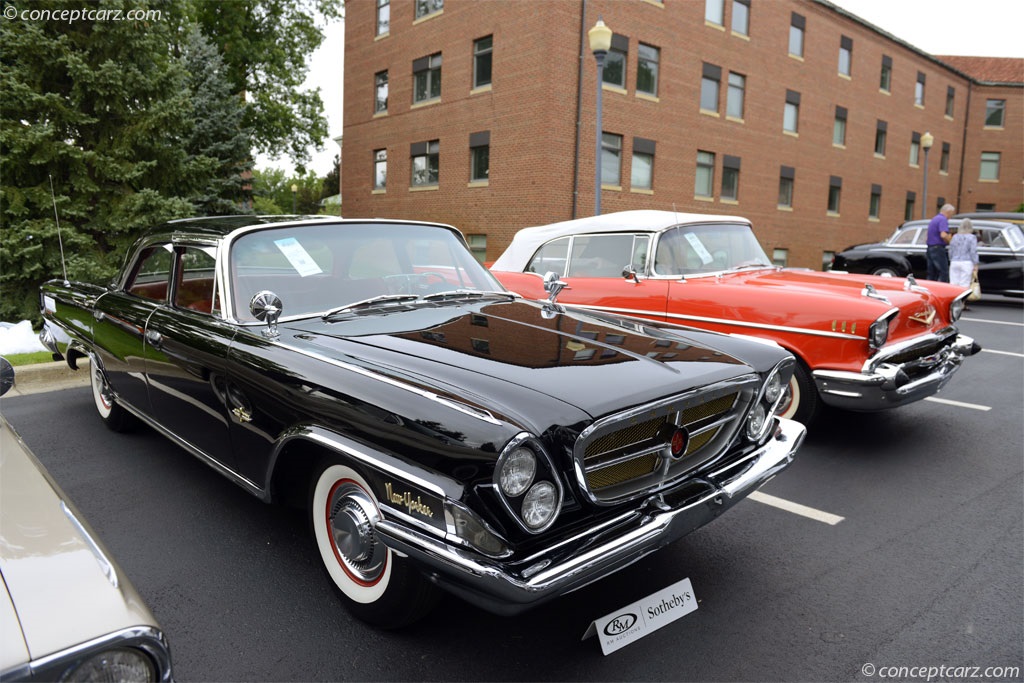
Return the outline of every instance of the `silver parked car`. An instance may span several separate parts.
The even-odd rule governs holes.
[[[5,419],[0,415],[0,572],[4,589],[0,595],[0,681],[169,681],[173,679],[168,641],[140,596],[71,502]],[[0,358],[0,393],[6,393],[14,383],[14,372],[7,360]]]

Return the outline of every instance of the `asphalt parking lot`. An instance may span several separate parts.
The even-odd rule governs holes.
[[[351,618],[334,597],[315,560],[302,514],[261,503],[148,429],[121,436],[107,431],[96,416],[86,385],[3,398],[2,411],[103,538],[168,633],[178,681],[276,680],[679,681],[1021,680],[1024,660],[1024,310],[1019,301],[987,298],[967,311],[960,326],[986,349],[966,363],[939,396],[895,411],[865,415],[828,411],[815,423],[793,466],[722,518],[664,550],[599,583],[517,618],[496,617],[450,597],[425,621],[400,632],[378,632]],[[603,656],[595,640],[580,640],[591,620],[685,578],[691,579],[698,610],[611,655]]]

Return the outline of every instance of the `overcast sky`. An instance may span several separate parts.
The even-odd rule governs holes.
[[[1008,57],[1024,58],[1024,40],[1021,35],[1022,13],[1018,0],[830,0],[835,4],[904,41],[930,54]],[[309,167],[319,175],[325,175],[339,149],[333,138],[342,136],[342,76],[344,57],[344,22],[339,20],[326,26],[324,43],[311,59],[309,72],[305,87],[320,87],[329,126],[329,137],[322,152],[313,151],[313,160]],[[274,160],[258,157],[257,168],[277,167],[291,169],[291,162],[287,159]],[[761,2],[778,2],[783,0],[757,0]],[[495,0],[505,2],[516,2],[521,0]],[[682,0],[688,2],[698,2],[702,0]],[[570,0],[545,0],[551,2]],[[753,10],[756,18],[756,2]]]

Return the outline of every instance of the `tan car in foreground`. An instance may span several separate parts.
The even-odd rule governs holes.
[[[4,589],[0,596],[0,681],[172,681],[171,660],[167,642],[151,612],[84,519],[9,424],[0,415],[0,572]],[[6,359],[0,359],[0,393],[5,393],[13,384],[14,372]]]

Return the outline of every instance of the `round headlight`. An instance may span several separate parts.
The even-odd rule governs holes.
[[[541,481],[534,485],[524,497],[522,505],[522,519],[529,529],[538,529],[547,525],[553,518],[557,511],[558,495],[556,488],[551,482]]]
[[[764,390],[765,399],[770,405],[774,405],[782,394],[784,387],[780,374],[776,368],[771,374],[766,383]]]
[[[752,440],[758,440],[763,434],[768,417],[766,408],[763,403],[757,403],[751,410],[748,416],[746,426],[746,433],[748,438]]]
[[[155,681],[157,678],[155,666],[148,656],[141,651],[127,648],[118,648],[101,652],[91,656],[61,678],[64,681],[77,682],[124,681]]]
[[[871,326],[869,332],[869,345],[873,348],[881,348],[887,340],[889,329],[889,319],[875,321]]]
[[[950,306],[950,311],[949,313],[951,322],[956,322],[961,316],[965,306],[965,299],[962,297],[953,301]]]
[[[536,472],[537,464],[535,455],[531,449],[524,447],[519,447],[509,453],[502,461],[499,474],[499,483],[502,493],[509,497],[517,497],[523,494],[533,482]]]

